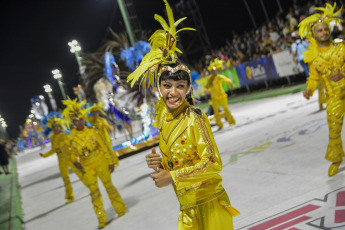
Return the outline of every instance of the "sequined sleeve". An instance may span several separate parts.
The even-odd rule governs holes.
[[[110,151],[111,151],[111,150],[107,148],[107,144],[106,143],[104,139],[103,141],[101,134],[96,130],[94,129],[90,129],[94,132],[94,135],[98,143],[100,148],[103,153],[105,158],[107,159],[110,164],[114,164],[113,159],[112,159]]]
[[[70,150],[71,158],[72,162],[77,162],[79,158],[78,152],[76,147],[75,145],[74,138],[77,138],[75,137],[74,136],[74,132],[76,131],[72,130],[70,136],[67,136],[69,137],[65,139],[67,140],[65,140],[70,148]]]
[[[50,139],[51,145],[51,150],[48,152],[43,154],[44,159],[45,158],[50,156],[54,154],[55,152],[56,154],[55,148],[56,144],[56,140],[53,135]]]
[[[218,175],[218,173],[222,170],[222,166],[221,159],[219,154],[218,149],[214,140],[209,122],[205,114],[200,110],[201,115],[194,113],[196,112],[191,112],[190,121],[189,135],[192,139],[191,141],[196,148],[196,152],[200,160],[199,160],[192,166],[182,168],[174,171],[169,171],[172,177],[176,187],[176,189],[181,189],[189,186],[212,178]]]
[[[321,79],[320,76],[315,67],[314,62],[310,62],[312,63],[309,63],[309,77],[307,81],[307,89],[311,90],[312,94],[316,90],[317,86]]]
[[[234,85],[233,81],[229,78],[225,77],[227,76],[222,75],[218,75],[218,76],[222,81],[227,83],[233,86]]]
[[[102,123],[102,124],[107,131],[112,131],[113,129],[105,118],[103,118],[101,119]]]

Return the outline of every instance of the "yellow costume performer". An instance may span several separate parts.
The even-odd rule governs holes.
[[[89,117],[88,116],[88,120],[91,124],[100,134],[102,139],[106,144],[106,146],[111,154],[112,160],[116,168],[119,164],[119,160],[116,152],[112,150],[112,146],[111,139],[108,132],[112,131],[113,129],[109,124],[107,120],[99,115],[101,113],[105,115],[105,114],[102,108],[103,106],[99,104],[95,104],[88,109],[89,110],[93,113],[93,116]]]
[[[329,169],[329,176],[333,176],[336,174],[345,154],[344,153],[341,135],[345,110],[345,81],[344,77],[345,69],[345,48],[343,40],[331,42],[329,39],[330,35],[330,27],[329,23],[332,19],[338,23],[342,20],[336,17],[341,11],[341,8],[338,12],[333,13],[336,5],[332,6],[327,3],[325,8],[315,8],[315,10],[323,11],[323,15],[317,14],[311,15],[302,21],[299,25],[299,33],[301,37],[314,37],[310,39],[311,44],[306,52],[304,52],[305,61],[309,64],[310,72],[310,76],[307,82],[307,89],[304,93],[304,96],[308,99],[314,92],[319,82],[323,82],[326,90],[327,106],[327,117],[329,129],[329,142],[325,158],[333,163]]]
[[[76,100],[71,100],[69,99],[62,102],[67,106],[62,114],[64,115],[68,121],[72,120],[75,127],[70,134],[70,143],[72,154],[72,160],[77,167],[84,171],[84,179],[87,186],[89,188],[93,206],[99,222],[99,228],[103,228],[106,224],[107,218],[104,208],[101,194],[99,190],[97,179],[99,178],[105,187],[113,207],[119,216],[124,215],[127,208],[119,193],[113,184],[111,178],[111,172],[114,168],[114,162],[113,162],[106,144],[102,139],[100,135],[95,129],[84,127],[84,117],[86,116],[87,110],[82,108],[83,103],[79,104]]]
[[[68,144],[68,138],[69,138],[67,134],[61,132],[61,130],[64,126],[62,119],[54,117],[48,120],[47,126],[53,130],[53,134],[50,138],[51,146],[51,150],[44,154],[40,155],[45,158],[50,156],[56,153],[58,158],[59,165],[59,169],[65,186],[65,193],[66,191],[65,199],[67,199],[66,204],[71,203],[74,199],[73,191],[72,186],[69,176],[69,167],[73,170],[83,183],[82,173],[72,164],[71,155]]]
[[[128,76],[128,81],[132,81],[132,85],[142,75],[150,78],[150,82],[155,82],[162,98],[157,102],[156,109],[155,125],[160,131],[160,141],[159,146],[162,158],[154,151],[146,156],[148,166],[156,170],[152,177],[155,181],[157,187],[162,187],[172,184],[180,204],[180,210],[178,224],[178,230],[214,230],[233,229],[232,217],[240,213],[231,205],[227,194],[222,186],[222,179],[219,173],[222,169],[222,163],[211,129],[207,116],[198,108],[190,105],[193,101],[191,95],[191,72],[187,66],[176,61],[175,47],[176,43],[176,32],[175,28],[182,19],[175,22],[170,8],[166,0],[165,1],[170,27],[159,15],[154,16],[162,25],[165,31],[160,30],[155,32],[151,39],[152,49],[144,58],[137,70]]]
[[[219,128],[219,130],[223,128],[223,124],[220,117],[219,110],[219,105],[221,105],[224,110],[225,114],[227,120],[230,125],[235,125],[235,121],[229,109],[228,108],[228,101],[227,96],[228,96],[225,92],[222,86],[222,82],[225,82],[229,84],[234,88],[234,84],[230,79],[225,76],[218,74],[218,71],[223,69],[224,63],[224,61],[217,58],[212,61],[211,62],[208,68],[208,69],[211,73],[211,76],[209,76],[207,82],[206,89],[211,92],[211,100],[215,118],[216,118],[216,122]]]

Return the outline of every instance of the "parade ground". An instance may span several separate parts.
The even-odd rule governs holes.
[[[301,92],[270,97],[259,97],[229,105],[237,124],[231,127],[226,123],[223,130],[217,131],[217,127],[213,126],[214,135],[223,163],[223,185],[229,195],[232,205],[242,213],[234,219],[234,228],[240,230],[287,229],[291,230],[328,229],[345,229],[345,163],[340,168],[338,174],[333,177],[327,177],[330,164],[324,157],[328,142],[328,129],[326,115],[326,110],[319,111],[318,96],[317,92],[309,101],[304,99]],[[30,149],[16,156],[19,187],[23,213],[23,224],[27,230],[80,230],[96,229],[98,224],[91,202],[88,189],[80,182],[74,172],[70,175],[76,200],[65,206],[63,182],[60,175],[56,156],[43,159],[39,157],[39,152],[49,151],[49,145],[44,149],[38,148]],[[129,230],[176,230],[179,211],[179,204],[172,187],[157,188],[150,176],[153,172],[146,167],[145,156],[151,150],[146,150],[119,160],[120,164],[112,175],[112,180],[129,208],[127,214],[118,218],[111,205],[103,185],[99,182],[104,204],[109,220],[106,229]]]

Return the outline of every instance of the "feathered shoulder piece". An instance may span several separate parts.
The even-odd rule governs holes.
[[[209,65],[208,67],[208,71],[217,70],[223,70],[224,68],[224,61],[218,58],[214,58],[216,59],[211,60]]]
[[[310,44],[305,52],[303,52],[303,57],[305,62],[308,63],[312,62],[319,54],[318,46],[316,40],[312,38],[309,39]]]
[[[77,119],[85,118],[87,113],[91,110],[87,109],[85,109],[86,102],[84,101],[80,102],[82,103],[77,102],[77,98],[74,99],[74,100],[70,100],[69,96],[67,100],[62,100],[62,103],[67,107],[63,110],[62,115],[62,116],[65,120],[66,118],[68,129],[70,124],[72,120]]]
[[[326,24],[330,29],[330,21],[334,21],[337,23],[335,24],[340,24],[343,20],[338,17],[337,17],[340,13],[342,9],[342,7],[336,12],[334,14],[335,6],[336,8],[336,3],[334,3],[333,7],[329,4],[327,2],[325,7],[317,7],[314,9],[323,12],[321,13],[314,14],[306,18],[300,22],[298,26],[299,28],[299,34],[301,38],[308,37],[306,38],[312,37],[313,30],[316,25],[321,24]]]
[[[142,77],[141,81],[146,89],[146,81],[149,77],[149,85],[154,86],[155,80],[157,76],[157,71],[160,64],[164,64],[175,63],[177,58],[175,52],[183,53],[176,46],[177,39],[177,35],[180,31],[187,30],[196,30],[192,28],[183,28],[177,31],[176,32],[176,28],[186,17],[180,19],[175,22],[172,11],[167,1],[168,0],[164,0],[168,17],[169,25],[167,23],[160,15],[155,14],[154,19],[158,21],[162,25],[163,29],[160,29],[154,32],[154,34],[150,37],[149,41],[151,45],[151,51],[145,55],[137,69],[127,77],[127,82],[131,82],[131,87]]]

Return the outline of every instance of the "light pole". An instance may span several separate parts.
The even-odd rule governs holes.
[[[0,130],[1,130],[0,134],[0,138],[7,139],[9,139],[8,136],[6,129],[7,125],[6,122],[3,117],[2,118],[0,114],[0,126],[1,124]]]
[[[135,42],[134,36],[129,19],[127,10],[125,4],[123,0],[119,0],[117,1],[123,18],[124,20],[125,25],[127,32],[128,33],[130,42],[133,47]]]
[[[55,112],[57,108],[56,102],[51,93],[52,91],[52,89],[50,85],[49,84],[45,84],[47,85],[44,85],[44,89],[47,94],[48,94],[52,108]]]
[[[68,42],[68,44],[70,47],[70,52],[75,54],[78,64],[79,67],[79,71],[83,78],[84,74],[84,70],[82,66],[81,59],[79,53],[81,51],[81,47],[78,42],[79,41],[74,40],[70,42]]]
[[[61,82],[62,74],[61,75],[60,70],[56,69],[52,71],[52,72],[54,79],[56,79],[58,82],[62,95],[65,101],[66,99],[67,101],[67,98],[64,90],[62,80]]]

